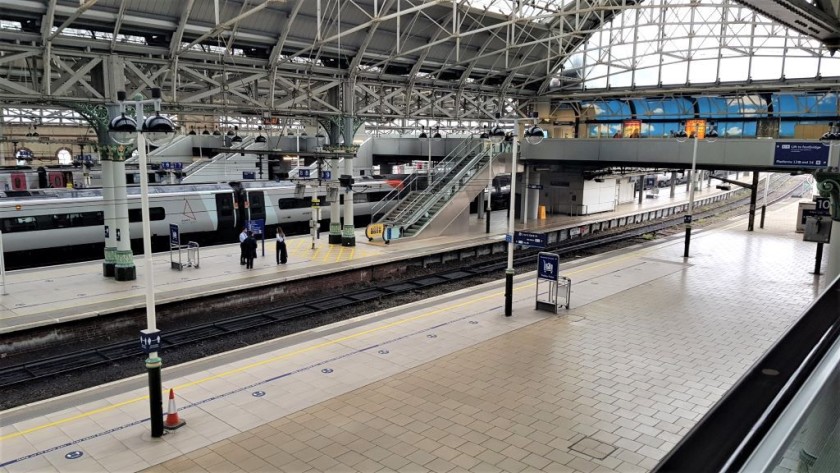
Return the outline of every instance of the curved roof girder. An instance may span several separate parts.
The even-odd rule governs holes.
[[[840,23],[835,8],[829,0],[818,0],[816,5],[809,4],[802,0],[734,0],[802,34],[818,39],[833,53],[840,47]]]

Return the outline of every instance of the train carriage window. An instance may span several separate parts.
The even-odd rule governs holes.
[[[353,196],[353,202],[356,203],[365,203],[369,202],[369,198],[368,194],[364,193],[354,193]]]
[[[390,192],[384,192],[379,191],[375,192],[369,192],[367,193],[369,201],[372,202],[378,202],[384,199],[389,193]]]
[[[311,206],[311,198],[285,198],[278,201],[278,208],[282,210],[298,209],[303,208],[307,208]]]
[[[166,215],[165,210],[161,207],[155,207],[149,209],[150,213],[150,221],[157,221],[164,220]],[[142,213],[141,209],[129,209],[129,222],[135,223],[136,222],[142,222]]]
[[[252,213],[262,214],[264,210],[264,196],[263,192],[249,192],[248,196],[250,208]]]
[[[101,211],[92,212],[30,216],[9,218],[5,218],[0,221],[3,231],[8,233],[51,230],[70,227],[100,226],[104,224],[104,217]]]

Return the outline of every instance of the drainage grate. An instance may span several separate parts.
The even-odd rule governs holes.
[[[584,437],[584,438],[572,445],[570,449],[589,456],[595,459],[604,459],[617,449],[616,447],[599,441],[590,437]]]

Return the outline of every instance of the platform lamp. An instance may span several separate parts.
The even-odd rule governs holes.
[[[158,356],[157,350],[160,344],[160,333],[156,327],[155,303],[149,207],[148,164],[146,141],[155,146],[164,145],[174,137],[176,129],[171,120],[160,115],[161,93],[159,88],[152,88],[152,99],[126,101],[125,92],[120,91],[117,95],[121,113],[111,121],[109,128],[112,139],[120,145],[130,145],[135,142],[139,152],[141,191],[141,210],[146,286],[146,315],[147,329],[141,331],[141,346],[150,353],[145,362],[148,374],[151,427],[151,437],[160,437],[164,434],[163,417],[161,371],[162,361]],[[144,119],[143,114],[143,106],[148,104],[154,105],[154,115]],[[134,106],[136,117],[132,118],[125,115],[125,107],[127,103]],[[142,124],[138,129],[138,122]]]
[[[508,240],[507,268],[505,274],[505,316],[509,318],[512,314],[513,280],[515,273],[513,265],[515,223],[516,181],[516,174],[518,146],[517,127],[520,121],[532,121],[532,126],[524,131],[525,140],[530,144],[537,145],[543,141],[544,135],[542,129],[535,123],[538,118],[535,112],[530,118],[520,119],[511,119],[514,129],[512,137],[511,160],[510,209],[507,228]],[[491,134],[491,140],[498,144],[503,142],[505,138],[505,132],[497,127]]]
[[[691,137],[693,140],[692,163],[690,175],[689,190],[689,205],[687,214],[684,218],[685,225],[684,258],[689,258],[690,243],[692,228],[696,175],[696,162],[700,130],[695,130]],[[709,132],[704,140],[710,142],[716,141],[718,134],[715,130],[711,121],[709,124]],[[684,127],[675,136],[677,141],[681,143],[685,142],[689,137]]]

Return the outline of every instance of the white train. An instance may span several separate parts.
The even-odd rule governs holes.
[[[157,249],[163,249],[168,242],[169,224],[178,224],[184,241],[195,240],[203,244],[235,242],[246,220],[264,219],[269,231],[280,224],[288,234],[308,229],[312,196],[317,194],[321,202],[321,225],[326,228],[330,218],[330,209],[326,199],[327,187],[307,187],[303,196],[296,194],[294,182],[258,182],[157,186],[150,187],[150,208],[151,230],[156,239]],[[0,229],[3,233],[4,252],[11,267],[33,266],[65,261],[69,259],[56,257],[57,253],[71,253],[75,256],[69,260],[78,260],[77,251],[85,247],[100,250],[104,245],[103,197],[101,189],[45,189],[28,192],[29,196],[20,196],[21,192],[0,193]],[[397,183],[393,180],[357,178],[353,186],[355,224],[364,225],[369,221],[372,206],[387,196]],[[128,187],[128,202],[131,240],[135,249],[141,249],[140,187]],[[343,205],[344,192],[342,188],[339,198]]]

